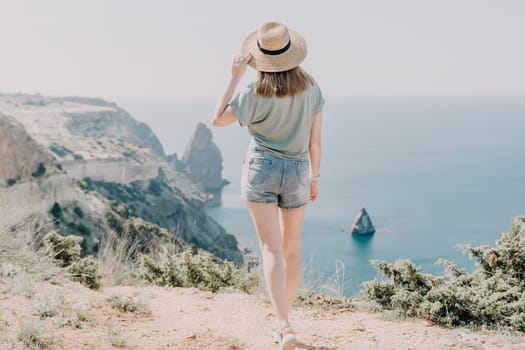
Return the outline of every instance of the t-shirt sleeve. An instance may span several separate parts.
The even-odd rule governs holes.
[[[256,103],[255,102],[255,94],[252,87],[249,86],[239,92],[230,100],[229,104],[235,113],[238,119],[240,126],[243,127],[249,125],[254,116]]]
[[[322,92],[319,86],[316,83],[316,90],[317,94],[316,95],[317,99],[315,108],[314,109],[314,113],[316,114],[321,111],[322,111],[325,101],[323,97]]]

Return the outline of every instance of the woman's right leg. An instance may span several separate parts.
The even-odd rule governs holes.
[[[279,221],[278,208],[276,203],[256,203],[248,201],[247,203],[257,232],[262,258],[264,275],[267,286],[277,318],[277,324],[280,327],[288,322],[288,308],[286,294],[286,280],[284,266],[282,246],[282,239],[280,231]]]

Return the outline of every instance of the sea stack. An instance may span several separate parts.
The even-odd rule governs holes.
[[[362,208],[357,215],[352,225],[352,229],[351,233],[359,235],[367,235],[375,233],[375,229],[370,218],[370,217],[365,208]]]
[[[213,143],[211,130],[203,123],[198,123],[196,130],[192,138],[186,147],[182,162],[184,167],[183,171],[208,194],[209,198],[208,206],[219,206],[221,202],[221,194],[223,186],[229,183],[227,180],[222,179],[222,157],[219,148]]]

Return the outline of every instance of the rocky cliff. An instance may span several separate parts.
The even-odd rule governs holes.
[[[67,207],[75,207],[77,212],[86,213],[86,217],[81,220],[85,230],[71,230],[72,226],[79,224],[72,219],[67,222],[69,228],[64,226],[64,234],[73,231],[84,236],[84,245],[86,253],[93,252],[101,237],[101,233],[105,227],[101,219],[107,203],[95,196],[84,193],[77,185],[75,180],[62,170],[62,166],[54,160],[52,156],[27,133],[23,125],[10,117],[0,113],[0,229],[7,227],[14,227],[28,221],[47,229],[66,224],[65,220],[54,222],[51,214],[54,208]],[[88,226],[94,229],[87,233]]]
[[[220,257],[235,261],[242,261],[243,257],[237,248],[237,243],[235,237],[229,234],[217,223],[204,212],[202,202],[190,202],[179,189],[170,184],[162,170],[156,178],[147,180],[138,180],[125,184],[101,181],[94,181],[88,178],[84,180],[88,189],[96,191],[112,200],[125,203],[130,214],[142,218],[159,226],[167,228],[186,242],[191,243],[198,247],[206,247],[207,250]]]
[[[60,172],[60,167],[57,163],[53,161],[52,157],[39,146],[26,132],[22,124],[17,121],[13,118],[0,113],[0,185],[11,186],[19,182],[25,182],[34,179],[46,177]]]
[[[204,207],[207,197],[199,185],[170,165],[157,138],[145,124],[137,122],[130,115],[114,104],[97,99],[71,98],[51,98],[39,95],[9,94],[0,95],[0,110],[3,114],[0,119],[0,207],[0,226],[14,225],[20,220],[35,215],[46,216],[63,230],[84,235],[86,239],[86,251],[95,252],[100,238],[96,233],[112,228],[107,223],[107,217],[113,215],[108,207],[115,202],[129,208],[132,215],[150,221],[192,244],[212,252],[218,256],[242,264],[242,257],[236,239],[205,214]],[[94,191],[100,191],[101,195],[94,195]]]
[[[208,206],[215,206],[220,205],[221,201],[222,187],[229,183],[227,180],[222,179],[222,157],[220,151],[217,146],[213,143],[211,130],[204,123],[199,123],[194,134],[186,147],[182,160],[178,160],[175,154],[173,157],[173,163],[175,168],[185,173],[190,178],[199,185],[202,190],[207,194]]]
[[[162,145],[156,136],[146,124],[139,122],[134,119],[124,110],[112,104],[110,104],[111,109],[91,112],[87,111],[79,112],[72,112],[68,113],[69,119],[67,126],[73,135],[87,136],[96,139],[104,138],[117,139],[140,148],[148,148],[156,155],[160,157],[164,157]]]

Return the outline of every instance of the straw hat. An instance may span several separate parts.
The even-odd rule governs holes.
[[[266,22],[257,30],[248,35],[242,45],[241,51],[243,55],[252,54],[252,58],[249,63],[250,66],[260,71],[267,72],[275,72],[286,71],[299,66],[306,56],[307,52],[307,46],[305,40],[299,33],[287,28],[284,24],[276,22]]]

